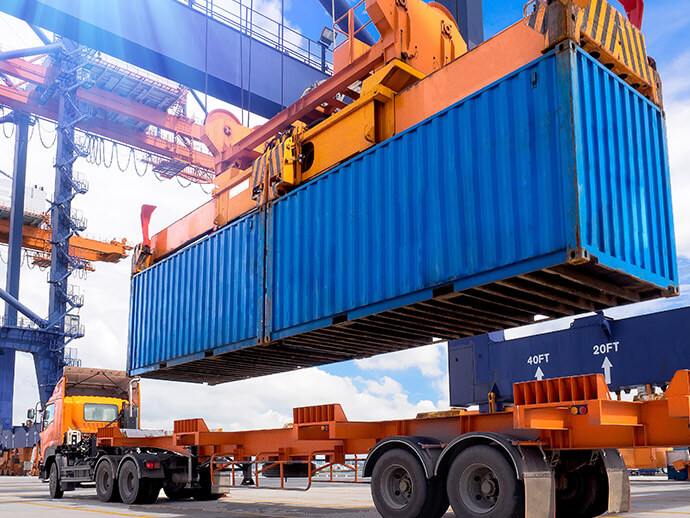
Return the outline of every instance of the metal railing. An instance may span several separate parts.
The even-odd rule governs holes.
[[[212,19],[239,31],[244,34],[312,67],[329,74],[333,72],[333,55],[331,50],[321,43],[310,39],[284,24],[265,15],[237,0],[225,0],[226,7],[217,6],[217,1],[195,0],[175,0],[191,9],[206,15]]]

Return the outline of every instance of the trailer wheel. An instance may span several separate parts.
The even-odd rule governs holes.
[[[513,468],[502,454],[490,446],[476,445],[463,450],[451,463],[446,486],[449,500],[455,515],[470,518],[516,518],[524,516],[523,492]]]
[[[608,506],[608,481],[602,464],[599,462],[594,465],[588,465],[563,474],[563,479],[556,493],[556,517],[561,518],[591,518],[606,513]]]
[[[194,500],[201,501],[208,501],[217,500],[225,496],[225,493],[212,493],[212,487],[210,469],[201,469],[199,473],[200,483],[200,487],[196,489],[192,490],[192,496]]]
[[[120,500],[120,495],[117,481],[114,476],[114,468],[110,461],[106,459],[100,462],[96,468],[95,479],[96,491],[99,499],[104,502],[115,502]]]
[[[163,490],[168,499],[173,500],[181,500],[193,497],[192,496],[192,490],[185,488],[183,484],[168,483],[164,485]]]
[[[63,497],[64,493],[60,485],[57,462],[53,462],[50,469],[49,476],[49,494],[52,499],[59,499]]]
[[[123,464],[120,469],[118,480],[119,493],[124,504],[144,504],[153,503],[157,498],[162,485],[156,481],[139,478],[138,470],[133,460],[126,460]]]
[[[381,515],[387,518],[438,518],[444,514],[448,508],[448,500],[443,487],[436,479],[428,480],[420,463],[411,453],[400,448],[394,448],[382,454],[374,466],[371,479],[371,493],[376,508]]]
[[[163,482],[161,480],[153,479],[146,479],[142,481],[145,482],[145,486],[146,494],[142,496],[142,500],[138,503],[145,504],[153,504],[157,500],[161,490],[163,486]]]

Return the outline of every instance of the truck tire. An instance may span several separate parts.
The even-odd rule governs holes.
[[[410,452],[401,448],[394,448],[382,454],[374,466],[371,479],[371,489],[373,501],[378,512],[386,518],[438,518],[443,515],[448,508],[448,501],[443,487],[434,479],[428,480],[421,464]]]
[[[556,518],[590,518],[598,516],[606,512],[608,508],[608,480],[602,463],[598,462],[594,465],[587,465],[565,474],[565,484],[556,493]]]
[[[147,493],[146,495],[142,497],[141,504],[153,504],[157,500],[161,490],[163,486],[163,481],[156,479],[143,479],[146,485]]]
[[[160,481],[141,478],[139,476],[137,467],[133,460],[126,460],[122,465],[119,472],[118,483],[119,492],[123,503],[128,504],[149,504],[154,502],[157,498],[162,485]]]
[[[217,500],[225,496],[225,493],[213,493],[212,490],[211,478],[209,469],[201,469],[199,473],[200,483],[200,487],[192,490],[192,496],[194,500],[201,501],[208,501]]]
[[[169,500],[181,500],[193,497],[192,496],[192,490],[185,488],[183,484],[168,483],[163,486],[163,490],[165,494]]]
[[[98,465],[94,476],[97,495],[100,500],[104,502],[115,502],[120,501],[120,496],[118,482],[115,478],[115,470],[112,463],[107,459],[101,461]]]
[[[60,485],[58,469],[57,462],[52,462],[49,473],[49,494],[52,499],[59,499],[63,497],[64,493]]]
[[[463,450],[451,463],[447,480],[447,492],[454,515],[469,518],[523,518],[525,510],[523,492],[514,469],[502,454],[490,446],[476,445]]]

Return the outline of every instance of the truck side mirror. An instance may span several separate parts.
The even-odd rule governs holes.
[[[34,420],[35,416],[35,410],[32,408],[31,408],[27,410],[27,420],[31,421]]]

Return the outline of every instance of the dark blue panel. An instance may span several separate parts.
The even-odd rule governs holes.
[[[3,430],[0,434],[0,452],[11,449],[20,448],[29,448],[39,443],[40,434],[35,427],[16,426]]]
[[[15,351],[10,349],[0,349],[0,430],[4,430],[10,428],[12,424],[13,402],[14,376],[15,372]]]
[[[543,375],[543,379],[588,374],[609,374],[609,388],[615,390],[647,384],[663,384],[669,382],[678,369],[690,369],[690,348],[687,343],[690,332],[690,307],[616,320],[605,319],[600,315],[576,319],[569,329],[510,340],[502,340],[502,332],[449,342],[450,403],[455,406],[487,403],[487,396],[494,386],[500,402],[512,401],[512,383],[537,379]]]
[[[245,108],[248,104],[248,93],[242,94],[242,80],[246,90],[252,90],[251,111],[265,117],[271,117],[281,109],[281,81],[277,80],[281,69],[281,51],[254,39],[252,44],[251,68],[249,64],[249,38],[245,35],[241,44],[239,30],[213,19],[208,22],[208,52],[206,52],[206,17],[201,13],[175,0],[112,0],[104,1],[82,0],[2,0],[0,10],[100,51],[202,92],[208,87],[209,95],[239,106],[244,96]],[[283,59],[284,81],[282,96],[286,106],[299,98],[307,86],[328,76],[314,59],[320,58],[320,46],[302,37],[308,44],[306,62],[285,54]],[[240,66],[241,60],[244,64],[244,71]]]

